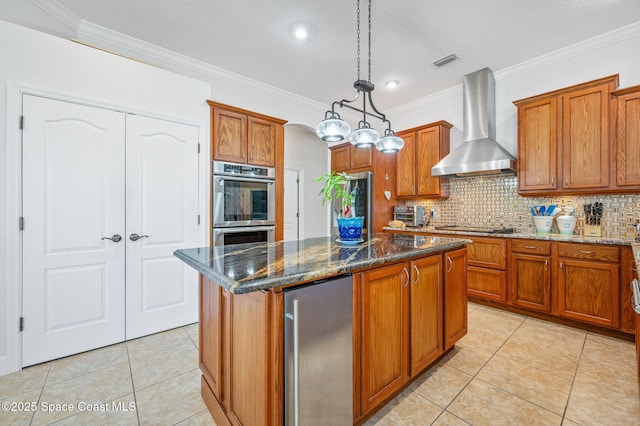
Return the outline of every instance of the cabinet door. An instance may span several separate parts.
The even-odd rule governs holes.
[[[509,266],[510,276],[510,302],[514,305],[539,311],[547,312],[551,312],[550,274],[549,257],[541,256],[535,256],[524,254],[512,253]]]
[[[361,346],[362,362],[361,407],[364,414],[381,403],[404,385],[408,378],[408,344],[409,340],[408,325],[409,318],[408,293],[409,274],[406,262],[376,269],[362,273],[362,299]]]
[[[492,300],[502,302],[506,302],[506,271],[469,266],[467,270],[468,288],[468,295],[481,298],[487,300]]]
[[[397,195],[398,197],[415,195],[415,147],[416,145],[415,132],[397,135],[404,139],[405,144],[403,149],[396,154],[397,168]]]
[[[202,372],[206,382],[213,392],[218,401],[223,401],[223,385],[222,364],[223,351],[222,344],[223,305],[222,288],[218,285],[200,274],[200,292],[199,345],[199,361]]]
[[[558,117],[557,98],[553,97],[547,99],[520,105],[518,109],[518,182],[520,191],[526,191],[553,190],[557,188],[558,123]]]
[[[448,140],[446,144],[441,143],[442,131],[441,126],[435,126],[417,132],[416,155],[415,171],[416,177],[417,195],[432,197],[438,197],[449,194],[447,190],[445,195],[445,189],[441,184],[445,178],[435,177],[431,175],[431,168],[440,161],[441,158],[448,154]]]
[[[443,309],[442,278],[442,256],[438,255],[425,258],[411,262],[410,310],[411,314],[410,326],[411,330],[411,377],[419,373],[443,353],[442,313]]]
[[[561,316],[578,320],[593,324],[611,327],[619,327],[619,264],[614,264],[564,258],[560,258],[558,281],[558,309]]]
[[[467,248],[446,253],[444,256],[445,263],[444,286],[444,340],[445,350],[452,346],[467,333]]]
[[[610,92],[608,86],[596,86],[598,87],[581,90],[566,94],[562,97],[563,101],[562,171],[563,177],[562,188],[567,189],[578,189],[607,188],[609,184],[609,164],[610,160],[609,145],[609,96]]]
[[[338,146],[331,149],[331,166],[332,170],[337,172],[348,171],[350,168],[350,144],[343,144],[345,145]]]
[[[469,265],[494,269],[506,270],[506,239],[502,238],[488,238],[469,236],[469,238],[473,240],[473,243],[467,246]]]
[[[376,148],[358,148],[352,145],[350,148],[351,166],[350,168],[353,170],[358,169],[366,169],[371,167],[373,163],[373,150]]]
[[[632,291],[630,285],[633,279],[638,279],[638,274],[636,269],[636,265],[632,249],[629,247],[623,247],[621,250],[622,260],[621,264],[620,283],[620,296],[621,316],[620,329],[625,332],[634,333],[636,328],[637,316],[632,307]]]
[[[276,126],[275,123],[259,118],[248,116],[248,157],[247,162],[250,164],[271,167],[275,167]]]
[[[212,150],[213,160],[228,161],[238,163],[245,163],[247,159],[247,115],[219,108],[212,108],[213,121],[213,127]]]
[[[617,142],[616,152],[617,170],[617,186],[627,189],[631,186],[636,186],[640,187],[640,87],[636,91],[627,95],[619,96],[616,101],[618,110],[617,123],[617,132],[616,136]]]

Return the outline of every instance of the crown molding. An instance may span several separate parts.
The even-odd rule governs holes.
[[[306,104],[314,108],[327,109],[326,105],[302,96],[284,90],[190,57],[126,35],[87,21],[81,20],[77,30],[77,40],[85,44],[155,66],[176,71],[176,68],[186,70],[211,77],[270,95],[279,97],[285,100]]]
[[[496,81],[512,77],[580,55],[594,50],[621,42],[628,39],[640,36],[640,21],[574,44],[503,69],[495,72],[494,74]],[[408,103],[403,104],[388,110],[388,114],[399,114],[412,111],[426,105],[432,104],[444,98],[462,93],[462,84],[460,84],[428,96],[417,99]]]
[[[33,4],[47,13],[67,27],[72,31],[76,31],[81,22],[81,19],[67,8],[63,6],[55,0],[28,0]]]

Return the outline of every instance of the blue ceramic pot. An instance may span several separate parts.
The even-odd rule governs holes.
[[[339,231],[339,236],[340,240],[345,241],[359,240],[362,239],[362,232],[364,217],[360,216],[361,217],[337,218],[337,222]]]

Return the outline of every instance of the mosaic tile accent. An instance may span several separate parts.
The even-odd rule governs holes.
[[[435,218],[431,220],[429,227],[450,225],[499,228],[504,227],[515,227],[518,231],[535,232],[535,227],[529,210],[529,206],[557,204],[559,208],[571,207],[575,209],[578,220],[576,227],[576,234],[583,234],[585,216],[583,206],[597,201],[603,203],[602,238],[631,239],[637,235],[632,224],[640,223],[640,194],[577,195],[573,196],[523,197],[517,194],[517,176],[486,176],[450,179],[450,198],[442,201],[420,200],[407,201],[406,205],[424,205],[427,211],[434,210]],[[555,221],[551,232],[558,232]]]

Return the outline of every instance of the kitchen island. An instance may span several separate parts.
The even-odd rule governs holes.
[[[353,294],[353,424],[360,424],[451,349],[456,341],[466,334],[467,325],[466,270],[466,245],[470,240],[434,237],[395,235],[377,233],[359,245],[347,245],[336,242],[334,236],[295,241],[178,250],[175,255],[200,272],[200,320],[199,335],[200,365],[202,372],[202,395],[217,424],[284,425],[284,322],[284,294],[287,289],[346,274],[351,277]]]

